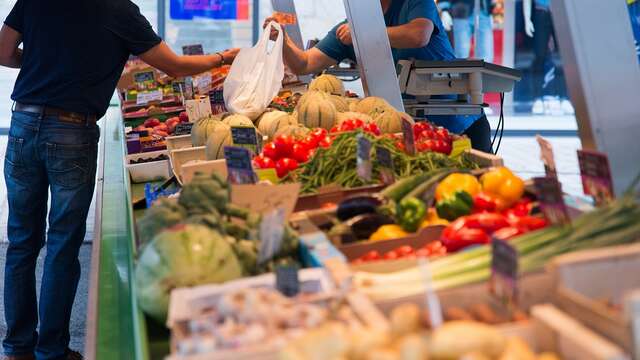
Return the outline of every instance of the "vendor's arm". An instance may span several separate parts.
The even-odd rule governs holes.
[[[417,18],[406,24],[387,28],[387,31],[391,47],[398,49],[407,49],[422,48],[428,44],[434,31],[434,25],[431,20],[424,18]]]
[[[181,77],[194,75],[205,72],[225,64],[230,64],[234,59],[239,50],[234,49],[211,55],[178,56],[167,46],[165,42],[162,42],[140,55],[141,59],[148,64],[158,69],[172,77]]]

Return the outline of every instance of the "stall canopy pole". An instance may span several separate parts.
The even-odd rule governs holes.
[[[345,9],[350,26],[357,61],[359,66],[363,88],[367,96],[375,96],[383,98],[400,111],[404,111],[404,107],[395,66],[388,37],[382,9],[379,1],[369,0],[344,0]]]
[[[260,34],[261,26],[262,24],[259,23],[260,19],[260,0],[253,0],[253,14],[252,18],[253,22],[252,31],[252,43],[255,44],[257,43]]]
[[[166,11],[166,0],[158,0],[157,3],[157,26],[158,34],[161,38],[165,39],[166,29]]]
[[[640,141],[640,106],[638,102],[640,91],[640,69],[635,52],[632,29],[625,1],[579,0],[552,0],[551,7],[563,62],[563,67],[572,102],[574,106],[583,148],[601,151],[608,155],[613,177],[615,190],[618,195],[626,189],[639,171]]]

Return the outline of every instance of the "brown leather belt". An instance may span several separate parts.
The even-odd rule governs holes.
[[[32,113],[44,116],[57,117],[59,121],[77,124],[86,124],[90,125],[96,123],[97,119],[96,115],[73,112],[47,106],[33,105],[22,104],[15,102],[14,111]]]

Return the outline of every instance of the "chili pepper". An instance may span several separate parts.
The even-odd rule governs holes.
[[[496,211],[498,204],[497,199],[486,193],[480,192],[473,197],[473,212],[492,212]]]
[[[427,207],[422,201],[414,197],[409,197],[402,199],[398,206],[398,211],[399,223],[404,230],[410,232],[415,232],[419,227],[424,218],[427,213]]]
[[[499,210],[503,210],[512,206],[521,198],[524,192],[524,181],[513,174],[510,170],[505,167],[501,167],[483,174],[480,180],[483,191],[492,196],[502,201],[498,209]]]
[[[473,207],[474,201],[470,194],[465,191],[456,191],[455,193],[441,200],[436,203],[436,208],[438,216],[444,219],[452,221],[462,216],[470,214]]]
[[[445,199],[458,191],[466,191],[469,195],[474,196],[480,192],[480,184],[474,175],[459,173],[455,173],[448,176],[439,183],[435,191],[435,199],[438,201]]]

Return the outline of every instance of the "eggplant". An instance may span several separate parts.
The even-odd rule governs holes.
[[[395,224],[394,220],[390,217],[385,215],[374,213],[355,216],[345,223],[351,230],[351,234],[358,239],[364,240],[369,239],[372,234],[384,225]]]
[[[339,204],[336,212],[337,218],[341,221],[346,221],[359,215],[376,213],[378,207],[382,205],[383,201],[379,197],[372,195],[355,195],[344,200]]]

